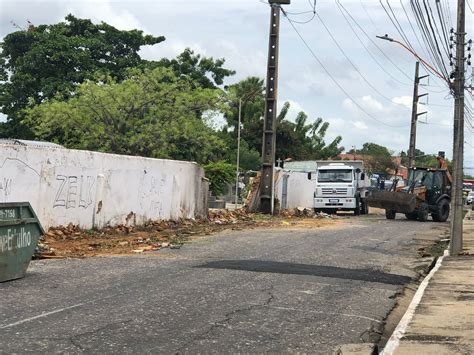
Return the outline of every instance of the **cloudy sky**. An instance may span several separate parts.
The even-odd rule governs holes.
[[[285,17],[281,18],[279,102],[290,101],[292,106],[291,117],[303,109],[312,120],[321,117],[330,122],[327,141],[340,134],[343,138],[343,145],[348,150],[353,146],[360,147],[365,141],[385,145],[397,153],[408,148],[415,61],[410,53],[393,43],[376,39],[375,35],[389,34],[395,38],[400,37],[378,0],[339,0],[355,21],[349,26],[346,13],[332,0],[316,0],[316,17],[310,13],[312,0],[292,0],[292,4],[284,6],[306,45]],[[142,56],[149,59],[176,56],[187,46],[206,56],[225,57],[227,67],[237,70],[237,74],[228,80],[229,84],[251,75],[265,77],[269,19],[269,6],[260,0],[73,0],[0,0],[0,38],[15,30],[12,22],[24,27],[27,20],[35,24],[55,23],[62,20],[69,13],[98,22],[104,21],[121,29],[141,29],[149,34],[166,36],[166,41],[153,47],[143,48]],[[416,147],[431,154],[443,149],[451,157],[452,144],[453,100],[443,82],[431,75],[420,92],[429,92],[426,106],[419,106],[419,112],[428,111],[427,115],[420,117]],[[420,47],[398,0],[390,3],[397,18],[421,56],[425,56],[424,50]],[[474,143],[471,130],[466,128],[466,166],[474,167],[473,149]],[[468,38],[473,32],[473,17],[468,8],[467,15]],[[416,26],[408,0],[402,0],[412,24]],[[450,0],[451,21],[455,21],[455,2]],[[468,98],[468,104],[474,106],[474,102]],[[422,68],[421,74],[427,74]]]

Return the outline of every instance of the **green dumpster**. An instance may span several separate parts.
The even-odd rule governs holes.
[[[21,202],[19,203],[0,203],[0,282],[16,279],[24,277],[28,266],[30,262],[39,239],[44,232],[33,210],[28,202]]]

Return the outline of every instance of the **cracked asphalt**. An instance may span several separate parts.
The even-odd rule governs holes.
[[[418,257],[418,248],[429,245],[441,238],[446,231],[448,225],[431,222],[425,223],[404,220],[386,221],[381,215],[348,219],[330,228],[306,229],[262,229],[230,231],[197,239],[178,250],[165,250],[145,255],[62,260],[41,260],[32,263],[25,279],[0,284],[0,353],[236,353],[330,353],[339,345],[348,343],[377,342],[386,317],[394,305],[396,296],[408,285],[419,278],[421,271],[432,259]]]

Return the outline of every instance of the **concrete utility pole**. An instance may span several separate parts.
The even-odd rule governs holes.
[[[465,83],[464,76],[464,60],[465,32],[465,0],[458,0],[457,19],[456,46],[456,58],[455,79],[453,87],[455,99],[454,115],[453,146],[453,174],[452,205],[451,232],[450,255],[456,255],[462,251],[463,233],[463,180],[464,136],[464,87]]]
[[[416,138],[417,120],[418,116],[426,113],[426,111],[419,114],[417,110],[418,106],[418,102],[420,97],[428,95],[426,92],[426,94],[418,95],[418,90],[420,81],[422,78],[429,77],[426,75],[419,77],[419,61],[416,62],[415,73],[414,88],[413,97],[412,114],[411,121],[410,140],[408,154],[408,167],[413,167],[415,158]]]
[[[237,132],[238,130],[237,147],[237,151],[236,172],[236,177],[235,198],[235,209],[237,209],[238,199],[239,176],[239,172],[240,154],[240,145],[241,125],[241,118],[242,104],[242,100],[240,97],[239,101],[238,116],[238,125]]]
[[[260,186],[260,212],[268,214],[272,214],[274,205],[274,182],[273,178],[275,163],[276,127],[277,94],[278,74],[279,31],[280,23],[280,12],[282,4],[290,4],[290,0],[269,0],[271,11],[269,41],[266,87],[266,101],[264,119],[263,135],[262,154],[262,172]]]

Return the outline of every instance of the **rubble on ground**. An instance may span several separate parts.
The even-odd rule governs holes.
[[[253,221],[252,214],[243,209],[229,210],[223,209],[210,209],[208,213],[208,219],[210,223],[219,224],[236,224],[240,221]]]
[[[320,227],[321,223],[316,220],[334,217],[324,214],[315,214],[312,209],[299,208],[281,211],[279,215],[272,216],[249,213],[244,208],[235,210],[209,209],[208,220],[181,219],[174,221],[148,221],[143,226],[121,224],[114,227],[106,227],[99,230],[91,229],[82,229],[77,225],[71,223],[66,226],[51,227],[42,237],[35,251],[35,258],[78,258],[105,255],[128,254],[142,254],[166,248],[173,249],[179,249],[185,243],[194,237],[207,235],[227,229],[236,229],[251,228],[261,226],[293,226],[303,220],[309,221],[313,220],[315,223],[309,223],[308,227]]]
[[[284,217],[290,218],[294,217],[301,218],[309,217],[314,218],[321,218],[334,219],[338,218],[337,214],[330,214],[323,212],[315,212],[313,208],[296,207],[298,208],[286,209],[282,210],[279,212],[279,216]]]

